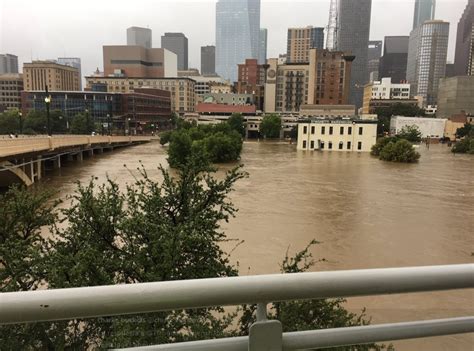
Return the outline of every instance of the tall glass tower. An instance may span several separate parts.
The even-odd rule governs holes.
[[[436,0],[416,0],[415,3],[413,29],[415,29],[424,23],[426,21],[435,19],[435,14]]]
[[[370,28],[372,0],[338,0],[337,31],[337,50],[347,52],[356,57],[352,63],[352,67],[350,93],[350,103],[355,105],[359,109],[362,105],[364,85],[368,82],[368,51]]]
[[[424,21],[426,22],[410,32],[407,67],[407,79],[411,86],[411,93],[422,98],[424,106],[431,105],[436,105],[438,92],[439,80],[445,76],[448,47],[449,29],[449,23],[439,20]]]
[[[233,81],[237,81],[238,65],[245,62],[245,59],[251,58],[258,59],[260,42],[260,0],[219,0],[216,5],[216,72],[223,78]]]

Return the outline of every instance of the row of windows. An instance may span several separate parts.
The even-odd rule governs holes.
[[[344,135],[345,129],[346,128],[342,125],[339,129],[339,135]],[[326,132],[326,126],[321,126],[321,129],[320,134],[325,136]],[[330,126],[328,132],[329,135],[333,135],[334,130],[334,126]],[[352,135],[352,127],[347,127],[347,133],[348,135]],[[307,126],[303,126],[303,134],[307,134],[308,132],[308,128]],[[358,132],[359,136],[363,134],[363,127],[359,127]],[[316,126],[311,126],[311,134],[315,134],[315,132]]]
[[[347,141],[346,146],[346,150],[350,150],[352,149],[352,145],[351,141]],[[338,149],[340,150],[344,150],[344,142],[340,141],[338,145]],[[325,142],[321,141],[319,145],[319,147],[321,150],[325,149]],[[357,144],[357,150],[362,150],[362,142],[359,141]],[[310,149],[314,149],[315,147],[315,141],[310,141]],[[333,144],[330,140],[327,147],[330,150],[334,149],[333,148]],[[303,139],[303,149],[307,149],[307,141]]]

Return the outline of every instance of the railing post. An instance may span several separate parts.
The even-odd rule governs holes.
[[[249,340],[248,351],[282,351],[282,326],[280,322],[276,320],[267,320],[267,303],[258,303],[256,312],[257,320],[250,328],[249,335]]]

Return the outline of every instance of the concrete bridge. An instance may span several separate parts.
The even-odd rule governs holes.
[[[12,139],[0,139],[0,188],[9,186],[14,183],[22,183],[29,187],[36,181],[41,179],[45,172],[47,167],[60,168],[63,161],[82,161],[84,156],[92,156],[95,154],[100,154],[106,151],[111,151],[115,148],[135,145],[150,141],[152,137],[136,136],[98,136],[76,135],[66,135],[68,136],[38,137],[28,137]]]

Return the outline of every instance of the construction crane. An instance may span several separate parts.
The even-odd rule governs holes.
[[[326,45],[327,50],[337,50],[338,45],[337,41],[338,33],[338,18],[339,0],[331,0],[329,14],[329,19],[327,28]]]

